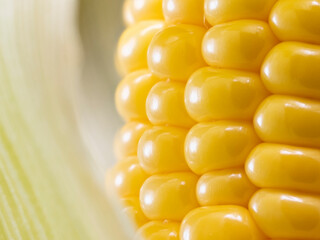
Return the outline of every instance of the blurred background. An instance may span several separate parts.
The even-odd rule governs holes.
[[[83,240],[92,239],[107,239],[122,240],[131,235],[130,226],[122,217],[115,203],[106,197],[105,172],[114,161],[113,148],[113,138],[116,131],[122,124],[115,110],[114,97],[115,88],[120,79],[115,70],[114,57],[117,41],[123,29],[121,0],[0,0],[0,181],[0,239],[48,239],[52,240],[71,239]]]
[[[100,174],[103,174],[108,167],[114,162],[113,153],[113,138],[117,130],[123,125],[122,121],[116,112],[114,99],[115,89],[121,79],[117,73],[114,62],[114,58],[117,42],[124,27],[122,16],[122,10],[123,0],[80,0],[79,5],[79,31],[83,48],[84,56],[84,62],[82,71],[83,76],[79,84],[80,107],[79,116],[83,138],[90,151],[94,155],[100,170]]]

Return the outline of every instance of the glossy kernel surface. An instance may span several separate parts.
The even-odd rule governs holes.
[[[115,154],[118,160],[122,160],[130,156],[135,156],[137,155],[137,151],[138,143],[144,131],[152,127],[151,126],[151,125],[145,123],[137,122],[129,122],[123,126],[118,132],[115,137],[114,147],[115,151]]]
[[[269,16],[270,11],[274,4],[277,0],[228,0],[229,1],[223,0],[205,0],[205,14],[206,18],[211,25],[215,25],[235,20],[244,19],[251,19],[262,20],[267,21]]]
[[[272,49],[265,60],[262,67],[261,73],[261,77],[267,89],[273,93],[279,94],[283,94],[320,99],[320,46],[309,44],[294,42],[283,42]]]
[[[154,220],[164,220],[166,219],[176,221],[180,221],[191,210],[197,207],[198,203],[196,197],[196,185],[198,180],[197,176],[191,173],[170,173],[172,174],[153,175],[146,180],[143,185],[140,194],[140,203],[143,211],[148,218]]]
[[[243,122],[221,121],[210,123],[201,123],[194,126],[189,132],[186,138],[185,145],[185,154],[187,162],[192,171],[199,175],[210,171],[243,166],[248,154],[259,142],[259,140],[255,133],[251,124]]]
[[[148,67],[147,60],[147,54],[148,48],[153,37],[159,30],[163,28],[164,24],[162,21],[145,21],[134,25],[126,29],[121,36],[119,40],[116,55],[116,61],[119,72],[123,75],[142,69],[146,69]]]
[[[166,22],[176,24],[181,23],[199,25],[204,25],[205,20],[204,19],[204,0],[163,0],[163,11],[165,18]]]
[[[205,28],[199,26],[182,24],[178,24],[166,28],[154,36],[150,44],[148,52],[148,65],[151,71],[157,76],[161,78],[168,78],[172,80],[186,81],[194,71],[201,67],[206,65],[201,54],[201,42],[206,30]]]
[[[120,197],[129,197],[133,196],[135,197],[139,197],[140,188],[144,182],[148,177],[148,176],[142,168],[139,163],[137,157],[131,157],[123,161],[118,162],[114,167],[109,173],[107,179],[111,184],[113,188]]]
[[[162,9],[162,0],[126,0],[124,3],[123,13],[123,17],[126,24],[128,26],[135,24],[141,21],[150,20],[162,20],[164,19]]]
[[[307,148],[284,145],[263,143],[256,147],[251,153],[246,162],[246,171],[250,179],[256,186],[266,188],[276,188],[297,190],[305,192],[311,192],[320,193],[320,150]]]
[[[203,41],[202,50],[205,61],[211,66],[215,67],[245,70],[258,72],[266,55],[271,49],[278,42],[271,30],[266,22],[254,20],[239,20],[232,22],[216,25],[209,29],[205,35]]]
[[[255,116],[254,123],[257,134],[263,141],[268,142],[280,143],[311,147],[320,147],[320,102],[312,100],[301,98],[276,95],[273,95],[264,100],[260,106]]]
[[[320,233],[320,199],[319,195],[310,195],[294,192],[288,192],[284,191],[263,189],[258,191],[251,200],[249,205],[249,209],[254,219],[259,227],[268,237],[273,238],[295,239],[300,240],[319,239]]]
[[[125,214],[133,221],[136,227],[139,227],[143,225],[148,222],[148,220],[141,210],[140,202],[138,197],[128,197],[130,198],[125,198],[121,199],[121,203],[123,207],[122,211]]]
[[[116,91],[116,97],[115,97],[117,109],[122,118],[128,121],[131,120],[138,120],[147,121],[147,118],[145,105],[148,94],[151,89],[160,79],[154,76],[150,71],[146,70],[139,70],[141,71],[134,72],[126,76],[119,84]]]
[[[249,200],[253,194],[257,189],[249,180],[245,172],[242,168],[237,168],[233,169],[229,169],[219,170],[207,173],[201,176],[198,182],[197,187],[197,197],[199,202],[201,206],[224,205],[238,205],[242,206],[247,207]]]
[[[157,125],[169,125],[187,128],[191,127],[195,123],[188,114],[185,107],[184,100],[184,96],[185,84],[178,82],[172,82],[164,81],[156,84],[154,86],[149,93],[146,103],[146,110],[148,118],[152,124]]]
[[[190,212],[183,220],[180,231],[180,239],[183,240],[245,240],[264,240],[266,239],[262,233],[258,229],[250,215],[247,209],[239,206],[227,206],[221,206],[201,207]]]
[[[191,76],[186,86],[185,93],[185,104],[188,112],[192,118],[199,122],[228,119],[248,120],[252,119],[257,108],[260,103],[268,94],[261,82],[259,75],[254,73],[223,69],[217,69],[209,67],[205,67],[198,70]]]
[[[116,65],[123,78],[117,89],[115,98],[117,110],[127,123],[116,136],[115,149],[118,161],[113,169],[107,172],[107,189],[117,193],[123,206],[122,210],[134,223],[139,232],[130,238],[138,240],[320,240],[320,0],[124,0],[123,15],[127,28],[121,36],[116,52]]]
[[[140,163],[143,168],[146,172],[150,174],[175,172],[188,171],[189,169],[184,156],[184,142],[188,131],[184,129],[171,127],[164,127],[154,127],[143,134],[140,140],[138,147],[138,155]]]
[[[140,228],[137,233],[134,239],[135,240],[142,240],[140,239],[147,240],[179,240],[179,235],[180,223],[167,221],[151,221]]]
[[[273,9],[270,14],[269,23],[270,21],[270,26],[275,34],[280,40],[285,41],[296,41],[320,44],[320,0],[281,0],[276,3]]]

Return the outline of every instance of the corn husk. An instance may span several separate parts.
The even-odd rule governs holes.
[[[128,239],[131,233],[126,221],[118,213],[117,208],[105,195],[97,174],[98,162],[83,140],[78,117],[80,111],[77,105],[79,82],[83,79],[84,53],[78,30],[78,2],[74,0],[0,0],[0,150],[0,238],[13,240],[40,239]]]

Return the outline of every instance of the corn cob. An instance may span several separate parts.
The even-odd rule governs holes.
[[[124,17],[128,27],[120,39],[117,52],[117,64],[121,73],[126,76],[117,89],[116,102],[119,113],[128,122],[116,140],[116,153],[119,162],[107,177],[124,202],[128,198],[140,199],[140,204],[132,204],[131,218],[137,219],[137,236],[144,239],[219,240],[235,239],[240,240],[286,239],[320,239],[320,49],[320,0],[166,0],[127,0],[124,5]]]

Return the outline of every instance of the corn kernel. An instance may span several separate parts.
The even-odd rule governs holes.
[[[188,112],[193,119],[200,122],[207,121],[228,119],[241,120],[248,120],[252,119],[256,109],[261,102],[268,94],[261,82],[259,75],[254,73],[231,70],[223,69],[216,69],[209,67],[199,69],[193,74],[186,85],[185,94],[185,104]]]
[[[154,127],[151,129],[146,131],[142,136],[139,142],[138,149],[138,155],[140,163],[143,168],[146,172],[150,174],[165,173],[187,171],[189,170],[188,166],[185,160],[184,153],[184,143],[186,135],[188,131],[183,129],[170,127]]]
[[[185,107],[184,102],[184,95],[185,85],[181,83],[177,82],[160,82],[155,84],[149,93],[146,103],[146,110],[148,118],[152,124],[157,125],[169,125],[188,128],[192,126],[195,123],[188,114]]]
[[[117,137],[116,150],[118,159],[125,159],[130,155],[134,162],[120,161],[113,170],[113,186],[127,203],[123,210],[139,225],[151,220],[140,228],[136,236],[146,240],[267,240],[320,240],[320,36],[320,0],[126,0],[124,7],[124,17],[129,26],[121,38],[118,49],[117,64],[126,76],[119,85],[116,95],[117,110],[128,123]],[[117,176],[120,183],[115,185]]]
[[[270,14],[270,26],[275,34],[280,40],[285,41],[296,41],[307,42],[311,43],[320,44],[320,0],[279,0],[275,5]]]
[[[120,129],[115,138],[114,149],[115,147],[115,154],[118,160],[122,160],[125,159],[130,156],[136,156],[137,154],[137,149],[138,143],[144,131],[150,128],[151,126],[147,124],[139,122],[129,122]]]
[[[166,28],[158,33],[151,41],[148,52],[148,65],[151,71],[157,76],[161,78],[168,78],[172,80],[186,81],[193,72],[199,68],[206,65],[201,54],[201,42],[206,30],[202,27],[191,25],[180,24]]]
[[[257,192],[250,201],[249,209],[254,219],[261,230],[270,238],[278,238],[299,239],[303,240],[308,239],[319,239],[320,233],[320,199],[319,195],[309,195],[300,193],[264,189]]]
[[[135,240],[142,240],[140,239],[149,240],[179,240],[179,234],[180,224],[176,222],[162,221],[164,222],[158,221],[151,221],[140,228],[137,233],[134,239]]]
[[[163,0],[163,11],[165,18],[166,22],[176,24],[181,23],[198,25],[203,26],[205,22],[203,4],[204,6],[204,0]]]
[[[251,181],[257,186],[265,188],[277,188],[297,190],[302,191],[320,193],[320,149],[313,149],[283,145],[263,143],[256,147],[251,153],[246,162],[246,171]]]
[[[162,0],[126,0],[124,4],[123,13],[124,20],[127,26],[129,26],[137,23],[141,21],[150,20],[163,20],[164,18],[162,10]]]
[[[252,219],[247,209],[239,206],[213,206],[209,207],[204,207],[193,210],[183,220],[180,231],[180,239],[183,240],[231,240],[265,240],[264,235],[259,230]]]
[[[141,71],[134,72],[126,76],[120,83],[117,88],[116,93],[116,106],[119,113],[126,121],[133,120],[148,121],[145,105],[148,94],[151,89],[156,83],[161,80],[153,75],[150,71],[146,70],[139,70]]]
[[[219,170],[207,173],[201,176],[198,182],[197,187],[197,197],[199,202],[201,206],[226,205],[238,205],[242,206],[247,207],[248,203],[250,199],[253,194],[257,189],[249,180],[245,172],[242,168],[236,168],[234,169],[229,169]]]
[[[197,207],[198,203],[196,197],[196,186],[198,178],[197,176],[191,173],[170,173],[172,174],[153,175],[146,180],[141,188],[140,197],[140,201],[143,212],[149,219],[156,220],[167,220],[180,221],[191,210]]]
[[[153,37],[159,30],[163,28],[164,24],[162,21],[145,21],[134,25],[125,30],[120,39],[118,45],[116,58],[117,62],[118,69],[121,74],[127,74],[132,72],[138,70],[144,69],[148,67],[147,62],[147,53],[149,45]]]
[[[247,156],[252,149],[260,142],[254,131],[253,127],[248,123],[225,121],[217,121],[219,122],[207,123],[201,123],[194,126],[189,132],[186,138],[185,145],[185,152],[186,160],[191,170],[197,174],[202,174],[211,171],[220,169],[238,167],[243,166]]]
[[[257,111],[254,122],[256,131],[258,135],[263,141],[268,142],[289,144],[301,146],[314,147],[320,147],[320,102],[301,98],[276,95],[267,98],[261,105]]]
[[[148,221],[148,220],[141,210],[140,202],[138,197],[128,197],[130,198],[125,198],[121,199],[121,203],[123,206],[123,213],[127,215],[135,224],[138,228],[139,227],[147,223]]]
[[[208,21],[211,25],[215,25],[226,22],[243,19],[251,19],[262,20],[267,21],[269,16],[270,11],[274,4],[277,0],[228,0],[229,1],[223,0],[205,0],[205,15]]]
[[[267,23],[255,20],[239,20],[233,22],[217,25],[208,30],[204,37],[202,47],[203,57],[208,64],[214,67],[228,68],[235,69],[253,71],[259,71],[264,58],[273,46],[277,44],[277,40],[273,34]]]
[[[112,186],[120,197],[129,197],[133,196],[138,197],[139,195],[140,189],[145,180],[149,177],[144,171],[140,165],[138,159],[135,157],[131,157],[123,161],[118,162],[110,172],[109,176],[107,176],[108,182],[112,184]]]
[[[261,77],[265,85],[272,93],[281,94],[285,94],[304,97],[316,98],[320,99],[320,55],[320,46],[295,42],[283,42],[272,49],[265,60],[261,70]]]

